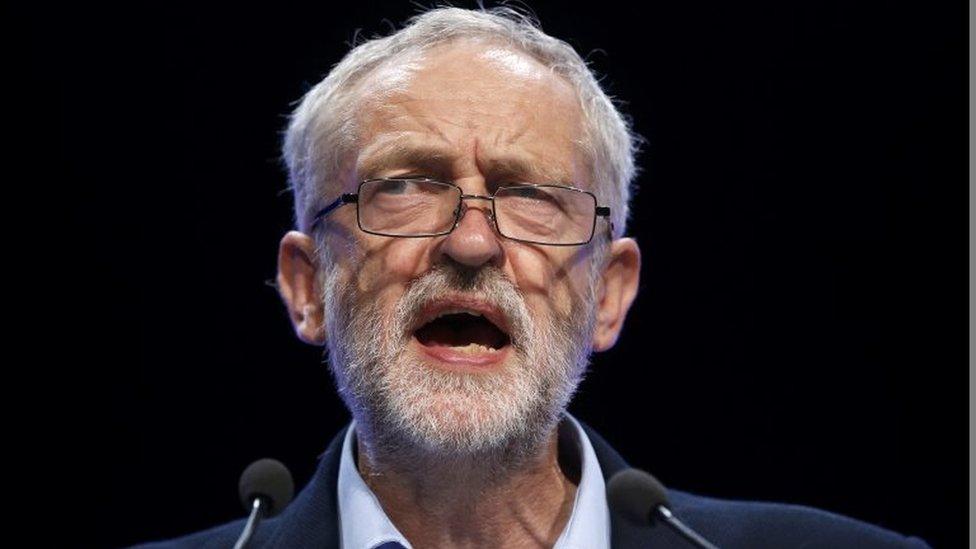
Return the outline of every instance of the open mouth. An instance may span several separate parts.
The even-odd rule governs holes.
[[[447,307],[435,307],[435,310],[428,310],[424,316],[425,320],[416,330],[413,335],[426,353],[441,361],[453,363],[484,364],[500,360],[502,352],[510,346],[511,339],[506,330],[503,318],[497,311],[486,307],[469,308]]]

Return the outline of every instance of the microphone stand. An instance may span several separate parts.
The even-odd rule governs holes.
[[[678,519],[673,514],[665,505],[658,505],[655,509],[657,515],[661,518],[674,530],[687,540],[696,546],[705,549],[718,549],[718,548]]]
[[[255,497],[252,504],[252,509],[244,529],[234,546],[234,549],[244,549],[251,537],[260,519],[262,511],[262,497]]]

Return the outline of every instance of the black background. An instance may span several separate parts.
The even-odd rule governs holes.
[[[640,293],[618,347],[597,357],[570,410],[607,437],[628,460],[677,488],[720,497],[785,501],[821,507],[925,538],[938,547],[963,547],[967,520],[966,149],[966,4],[959,2],[537,2],[532,5],[547,32],[567,40],[588,58],[646,140],[630,230],[645,254]],[[33,327],[40,370],[55,401],[56,429],[37,435],[56,446],[50,477],[73,479],[49,495],[60,503],[53,512],[79,519],[76,546],[109,547],[180,534],[243,516],[235,491],[238,474],[252,459],[272,455],[287,463],[302,486],[314,470],[317,456],[347,419],[317,349],[297,342],[273,288],[277,242],[291,224],[291,200],[278,159],[280,134],[293,103],[341,57],[355,33],[383,33],[418,9],[407,2],[315,3],[300,5],[38,5],[28,13],[19,50],[31,69],[31,100],[13,108],[41,115],[24,135],[34,203],[15,202],[41,220],[17,236],[34,250],[15,267],[20,271],[43,272],[36,293],[55,297]]]

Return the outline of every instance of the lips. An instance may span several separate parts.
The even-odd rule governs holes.
[[[487,366],[503,359],[511,343],[509,324],[504,314],[496,307],[482,300],[463,297],[454,297],[436,300],[422,309],[412,336],[426,354],[440,362],[463,366]]]

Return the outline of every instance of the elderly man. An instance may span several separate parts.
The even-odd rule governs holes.
[[[371,549],[378,547],[547,547],[593,549],[612,547],[683,547],[687,542],[659,523],[633,523],[608,506],[605,481],[627,465],[601,438],[566,413],[566,407],[587,366],[588,354],[614,346],[638,287],[641,251],[625,231],[635,140],[621,116],[575,51],[508,10],[472,11],[451,8],[428,11],[397,33],[356,46],[300,103],[287,130],[284,152],[294,193],[298,231],[289,232],[280,243],[278,286],[300,340],[327,347],[329,365],[354,422],[331,443],[312,482],[281,516],[261,524],[251,546]],[[720,547],[912,547],[925,543],[827,513],[793,506],[718,501],[676,492],[669,494],[675,513]],[[241,531],[241,521],[169,542],[171,546],[230,547]]]

